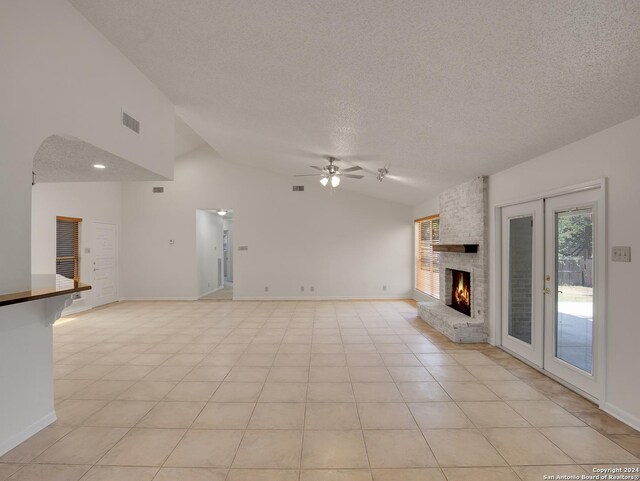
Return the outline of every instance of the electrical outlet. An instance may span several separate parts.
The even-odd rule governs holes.
[[[304,286],[300,286],[300,291],[303,292],[304,292],[305,289]]]
[[[310,292],[314,292],[315,290],[314,286],[310,286]]]
[[[265,286],[264,290],[265,292],[269,292],[269,287],[267,286]]]
[[[631,262],[631,246],[613,246],[612,249],[612,261],[617,262]]]
[[[382,288],[383,291],[387,291],[387,286],[385,285],[383,285]]]

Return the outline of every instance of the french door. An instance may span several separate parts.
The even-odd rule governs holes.
[[[543,367],[544,319],[543,299],[544,280],[544,202],[540,200],[506,207],[502,209],[502,303],[503,321],[502,330],[502,342],[505,347],[539,367]]]
[[[603,201],[600,187],[566,194],[502,208],[502,346],[595,398],[599,400],[602,384],[599,356],[599,348],[603,318],[601,283],[603,259]]]

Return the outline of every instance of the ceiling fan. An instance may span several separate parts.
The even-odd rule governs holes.
[[[324,187],[330,182],[332,187],[336,187],[340,184],[341,178],[347,178],[360,179],[364,178],[364,175],[354,174],[349,174],[352,172],[363,170],[360,166],[355,166],[344,169],[342,169],[333,163],[342,160],[332,156],[323,156],[329,163],[327,166],[321,167],[312,165],[310,167],[319,171],[321,173],[311,174],[299,174],[295,177],[308,176],[321,176],[320,182]]]

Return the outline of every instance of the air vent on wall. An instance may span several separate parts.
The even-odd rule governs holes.
[[[135,132],[139,134],[140,132],[140,122],[128,114],[126,112],[122,111],[122,124],[126,127]]]
[[[305,190],[304,186],[302,185],[294,185],[293,187],[293,191],[296,192],[300,192]]]
[[[164,187],[153,187],[153,193],[163,193],[164,191]]]

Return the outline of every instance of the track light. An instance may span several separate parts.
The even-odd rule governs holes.
[[[378,181],[382,182],[382,181],[384,178],[389,172],[388,167],[384,166],[386,167],[380,168],[376,171],[378,172],[376,177]]]
[[[331,179],[331,183],[332,187],[337,187],[340,183],[340,177],[336,175],[333,175]]]
[[[329,179],[327,177],[322,177],[320,180],[320,184],[321,182],[322,186],[326,186],[328,183]]]

